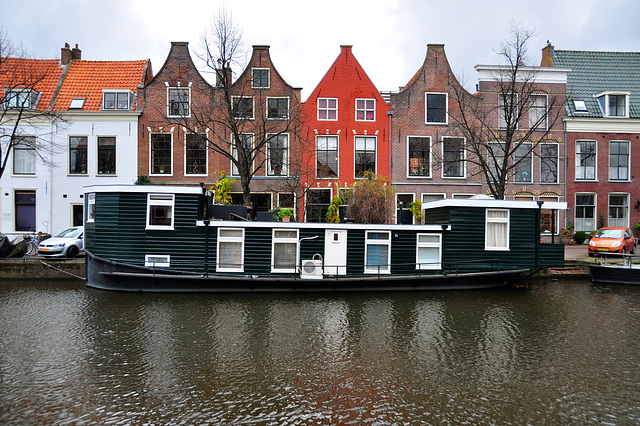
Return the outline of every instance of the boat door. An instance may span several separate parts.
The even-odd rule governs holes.
[[[324,275],[346,275],[347,253],[347,230],[336,230],[326,229],[325,234],[324,263]]]

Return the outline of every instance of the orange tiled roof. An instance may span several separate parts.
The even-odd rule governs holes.
[[[101,111],[103,89],[128,89],[137,94],[137,86],[143,83],[148,60],[124,61],[97,61],[73,60],[55,102],[54,110],[67,111],[73,98],[86,98],[82,111]]]
[[[33,88],[42,94],[35,109],[40,111],[47,110],[53,97],[64,68],[59,65],[59,60],[12,58],[2,58],[0,68],[0,89],[26,87]]]

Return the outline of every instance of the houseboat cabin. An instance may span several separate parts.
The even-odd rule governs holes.
[[[85,249],[87,253],[87,285],[96,288],[132,291],[292,291],[416,290],[495,287],[511,283],[538,269],[563,265],[563,246],[540,243],[540,206],[533,202],[485,200],[445,200],[428,204],[426,210],[429,224],[420,225],[307,223],[224,220],[209,217],[211,195],[206,189],[195,187],[118,185],[85,187]],[[567,208],[563,203],[545,203],[545,209]]]

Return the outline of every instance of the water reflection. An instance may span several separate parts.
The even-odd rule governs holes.
[[[496,291],[389,294],[309,295],[156,295],[100,292],[73,285],[18,283],[0,285],[0,383],[0,423],[7,423],[265,423],[270,424],[403,423],[638,423],[640,414],[640,289],[625,287],[594,287],[586,282],[549,282],[527,288]]]

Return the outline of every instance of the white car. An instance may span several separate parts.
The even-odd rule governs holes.
[[[40,242],[38,250],[38,255],[46,257],[64,257],[73,258],[84,252],[83,227],[72,227],[65,230],[53,237]]]

